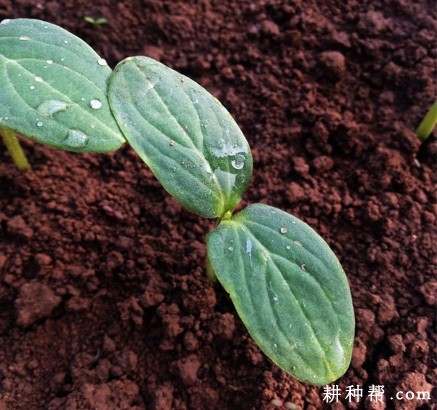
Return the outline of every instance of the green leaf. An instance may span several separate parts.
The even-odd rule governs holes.
[[[281,210],[257,203],[247,208],[229,220],[224,221],[207,237],[208,257],[219,280],[232,299],[237,311],[249,332],[260,347],[277,365],[298,379],[307,383],[317,385],[327,384],[342,376],[349,366],[354,338],[354,313],[347,279],[337,259],[324,240],[305,223]]]
[[[152,171],[167,191],[193,212],[206,217],[220,217],[235,208],[246,188],[252,173],[252,158],[249,146],[241,131],[229,113],[220,102],[197,83],[160,63],[152,59],[144,57],[133,57],[125,60],[116,67],[109,83],[109,101],[115,117],[130,144]]]
[[[106,95],[108,79],[112,71],[108,66],[85,42],[58,26],[37,20],[29,19],[2,20],[0,27],[0,124],[20,134],[38,142],[60,149],[83,152],[106,152],[116,150],[125,141],[110,110]]]

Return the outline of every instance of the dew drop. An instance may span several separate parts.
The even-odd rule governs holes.
[[[31,85],[29,88],[32,90],[36,89],[35,88],[35,86]]]
[[[231,246],[230,246],[226,249],[228,249],[228,251],[232,252],[234,248]]]
[[[246,254],[247,254],[251,255],[252,249],[252,243],[250,239],[248,238],[247,237],[246,244]]]
[[[100,100],[94,99],[90,101],[90,104],[91,108],[96,109],[100,109],[102,106],[102,102]]]
[[[285,227],[281,227],[280,230],[281,233],[284,234],[288,232],[288,229]]]
[[[302,263],[301,268],[303,271],[306,271],[306,266],[307,265],[303,264]]]
[[[25,35],[21,36],[20,35],[19,40],[23,41],[27,41],[31,39],[27,36],[23,36]]]
[[[47,60],[47,62],[46,60],[47,64],[51,65],[52,63],[53,65],[53,60]]]
[[[238,170],[243,168],[244,166],[245,156],[242,154],[237,154],[235,157],[235,159],[231,161],[231,164],[233,168],[238,169]]]
[[[87,143],[88,139],[88,136],[84,133],[78,130],[73,129],[68,131],[67,137],[65,138],[64,143],[68,146],[72,148],[80,148],[84,147]]]
[[[5,19],[1,21],[0,24],[6,24],[10,22],[12,20],[10,19]]]
[[[106,66],[107,64],[106,60],[102,58],[101,58],[97,60],[97,63],[102,66]]]
[[[275,301],[279,301],[277,300],[279,299],[277,295],[276,294],[273,296],[273,300]]]
[[[276,343],[273,344],[273,345],[276,349],[278,347]]]
[[[291,249],[291,246],[287,245],[289,246],[286,246],[286,249],[289,249],[287,250]]]
[[[38,121],[36,124],[36,126],[41,127],[43,126],[43,122],[42,121]]]
[[[43,82],[43,79],[41,77],[37,76],[36,75],[35,80],[37,82],[41,82],[39,83]]]
[[[64,43],[67,44],[68,44],[68,40],[64,40]]]
[[[41,114],[45,116],[51,117],[55,114],[61,111],[65,111],[68,107],[68,104],[64,102],[56,100],[50,100],[43,102],[39,107],[38,105],[37,111]]]
[[[169,145],[172,146],[176,145],[175,144],[175,142],[174,141],[170,141]]]

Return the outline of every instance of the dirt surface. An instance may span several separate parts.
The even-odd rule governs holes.
[[[220,99],[240,124],[254,152],[254,175],[242,205],[259,201],[277,206],[305,220],[329,242],[340,259],[350,281],[357,320],[355,348],[350,369],[337,383],[343,391],[341,401],[331,408],[401,409],[434,408],[434,401],[394,400],[396,391],[430,392],[435,381],[435,307],[437,287],[435,257],[436,221],[435,162],[437,147],[435,135],[421,147],[413,131],[436,95],[436,9],[433,1],[238,1],[148,1],[72,0],[60,1],[0,0],[0,18],[33,17],[59,24],[88,41],[112,65],[128,55],[149,55],[195,79]],[[23,145],[34,168],[28,173],[17,172],[4,148],[0,146],[0,409],[209,409],[273,409],[283,401],[291,408],[324,409],[323,388],[303,385],[274,366],[253,343],[223,288],[210,286],[204,271],[205,236],[216,223],[190,214],[166,193],[138,157],[127,146],[110,155],[82,155],[56,151],[27,141]],[[362,386],[364,396],[358,404],[345,399],[346,386]],[[385,386],[384,402],[371,401],[367,393],[372,384]],[[94,26],[84,21],[84,16],[107,17],[108,25]]]

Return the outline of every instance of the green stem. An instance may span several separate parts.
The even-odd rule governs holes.
[[[2,136],[5,144],[17,168],[22,171],[30,169],[30,165],[21,147],[15,132],[5,127],[0,126],[0,133]]]
[[[210,282],[214,284],[217,283],[218,280],[213,268],[210,262],[208,255],[206,257],[206,273],[208,278]]]
[[[437,122],[437,99],[429,110],[425,117],[423,119],[418,127],[415,131],[419,139],[423,141],[427,139],[433,130]]]

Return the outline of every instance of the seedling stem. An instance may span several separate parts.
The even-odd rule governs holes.
[[[15,132],[5,127],[0,127],[0,133],[7,148],[17,168],[21,171],[30,169],[30,165],[21,146],[15,133]]]
[[[217,283],[218,279],[215,273],[208,256],[206,258],[206,273],[208,278],[210,282],[214,284]]]
[[[420,140],[425,141],[429,136],[433,130],[437,122],[437,99],[429,110],[416,130],[416,133]]]
[[[227,220],[231,219],[232,215],[232,211],[228,211],[223,215],[222,220]]]

